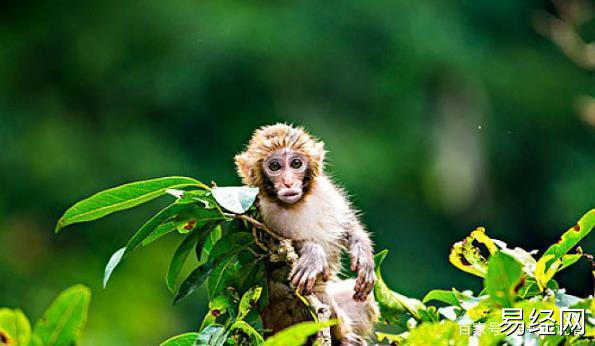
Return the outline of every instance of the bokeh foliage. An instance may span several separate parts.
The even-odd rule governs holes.
[[[0,4],[0,206],[0,306],[21,307],[28,316],[39,316],[62,288],[81,281],[94,291],[83,345],[154,344],[169,336],[196,328],[207,306],[205,297],[190,299],[173,308],[162,276],[179,239],[172,235],[148,250],[139,250],[106,290],[100,290],[102,269],[110,255],[160,206],[151,205],[98,223],[76,226],[81,231],[53,236],[53,226],[67,206],[96,191],[128,181],[168,175],[186,175],[227,185],[238,185],[231,157],[240,150],[256,126],[281,121],[302,124],[325,141],[330,152],[328,169],[352,194],[379,248],[389,248],[391,253],[383,266],[383,279],[400,292],[418,298],[433,288],[465,287],[479,289],[479,283],[445,262],[451,244],[481,224],[495,237],[527,249],[542,249],[556,241],[560,233],[592,207],[595,194],[595,139],[593,127],[583,120],[575,105],[579,95],[595,95],[594,75],[573,64],[558,48],[535,32],[530,20],[536,9],[552,10],[549,1],[351,1],[249,2],[149,1],[124,3],[111,1],[11,2]],[[581,261],[572,271],[559,273],[558,281],[572,293],[582,296],[592,292],[589,265]],[[593,237],[582,244],[585,252],[593,252]]]

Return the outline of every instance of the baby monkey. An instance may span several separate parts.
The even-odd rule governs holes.
[[[324,173],[325,144],[311,136],[301,128],[282,124],[265,126],[255,131],[245,151],[234,158],[244,184],[259,187],[259,207],[264,223],[280,235],[293,241],[300,257],[290,272],[287,268],[271,265],[269,272],[269,307],[262,313],[264,327],[275,332],[293,324],[310,319],[309,314],[287,283],[288,278],[302,295],[315,294],[324,303],[328,304],[339,323],[333,330],[334,337],[343,345],[364,345],[366,337],[371,333],[378,314],[378,309],[372,291],[375,279],[372,243],[357,214],[347,199],[345,192],[334,184]],[[342,251],[347,251],[351,258],[351,270],[357,273],[356,280],[339,280],[336,275],[340,272]]]

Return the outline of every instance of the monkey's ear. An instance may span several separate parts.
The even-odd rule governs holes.
[[[320,141],[316,141],[314,145],[314,158],[319,162],[321,170],[324,164],[324,159],[326,155],[326,150],[324,150],[324,142]]]
[[[318,158],[322,165],[324,163],[326,152],[324,148],[324,142],[320,141],[317,141],[315,147],[316,145],[316,151],[318,154]]]
[[[246,152],[245,152],[235,156],[234,160],[237,167],[238,174],[242,177],[243,181],[245,182],[249,179],[250,179],[251,174],[250,173],[250,167],[249,160],[248,156]]]

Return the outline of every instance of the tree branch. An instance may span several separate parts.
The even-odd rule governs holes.
[[[298,260],[298,256],[294,248],[290,239],[283,238],[264,224],[250,216],[243,214],[222,213],[226,217],[238,219],[246,221],[252,225],[252,231],[256,244],[263,250],[268,251],[267,247],[261,243],[257,236],[256,231],[257,228],[267,233],[280,242],[278,250],[278,254],[271,254],[271,261],[278,261],[285,260],[293,267]],[[317,317],[318,321],[323,322],[329,321],[331,316],[331,311],[329,306],[321,302],[314,293],[304,297],[308,302]],[[330,327],[326,327],[317,333],[316,338],[320,346],[331,346],[332,342],[330,330]]]

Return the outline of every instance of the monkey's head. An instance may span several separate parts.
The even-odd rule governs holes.
[[[244,184],[258,187],[269,197],[287,205],[295,204],[304,197],[315,180],[322,172],[325,152],[323,143],[308,134],[303,128],[282,124],[277,124],[263,127],[256,130],[248,144],[246,151],[235,156],[235,160],[239,174]]]

